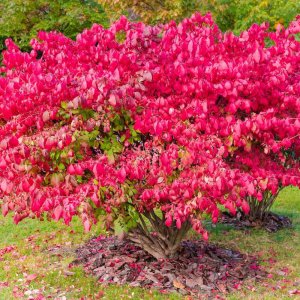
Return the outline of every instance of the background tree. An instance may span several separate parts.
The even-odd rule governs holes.
[[[178,22],[197,11],[203,14],[210,11],[222,31],[232,30],[236,33],[240,33],[243,30],[249,28],[251,24],[256,23],[260,24],[264,22],[270,22],[270,30],[275,30],[275,25],[279,23],[286,26],[291,22],[300,11],[300,6],[299,1],[289,0],[266,0],[262,1],[256,0],[206,0],[202,1],[198,0],[144,0],[140,1],[132,0],[98,0],[105,8],[111,20],[114,21],[123,14],[127,15],[132,20],[141,20],[150,24],[164,23],[173,20]]]
[[[291,22],[300,11],[300,2],[291,0],[286,1],[282,0],[266,0],[262,1],[256,0],[242,0],[240,1],[232,1],[232,3],[228,5],[228,9],[234,11],[234,27],[232,28],[226,25],[225,29],[233,29],[237,33],[250,27],[254,23],[260,24],[264,22],[269,22],[271,30],[275,30],[275,25],[280,24],[286,26]],[[221,15],[218,19],[222,18]]]
[[[140,20],[150,24],[165,23],[171,20],[180,21],[184,18],[190,17],[195,11],[199,11],[201,8],[201,2],[197,0],[144,0],[140,1],[134,0],[98,0],[99,3],[103,5],[106,11],[109,16],[111,21],[117,20],[122,14],[126,15],[129,19],[134,20]]]
[[[30,50],[29,40],[36,36],[38,30],[43,30],[47,31],[56,30],[63,33],[70,38],[75,39],[76,35],[84,29],[90,27],[94,22],[108,27],[108,20],[100,4],[92,0],[60,0],[54,1],[38,0],[34,1],[30,0],[2,0],[0,3],[1,18],[0,19],[0,53],[4,48],[4,39],[11,38],[19,45],[22,50]]]

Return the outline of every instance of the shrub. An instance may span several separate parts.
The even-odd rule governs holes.
[[[74,215],[80,215],[86,230],[99,219],[108,229],[121,228],[127,236],[157,258],[171,257],[175,255],[181,241],[191,227],[207,240],[207,233],[200,221],[207,215],[217,223],[220,207],[224,207],[234,214],[237,208],[249,213],[248,197],[261,201],[265,193],[276,194],[280,186],[300,185],[299,166],[300,143],[299,60],[300,44],[293,37],[300,29],[300,18],[285,29],[278,27],[276,33],[268,33],[267,27],[255,25],[237,37],[230,33],[223,34],[208,15],[195,14],[178,25],[174,22],[153,27],[138,23],[130,23],[123,17],[108,29],[95,25],[89,30],[85,30],[73,41],[61,34],[40,32],[37,39],[31,42],[33,49],[30,53],[21,52],[11,40],[6,41],[8,50],[4,52],[2,75],[0,79],[0,195],[3,215],[13,210],[15,223],[27,217],[62,219],[68,224]],[[265,38],[274,40],[274,46],[265,47]]]

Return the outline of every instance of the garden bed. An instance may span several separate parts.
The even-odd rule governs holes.
[[[265,271],[260,268],[257,261],[254,257],[248,256],[236,251],[219,247],[216,245],[205,243],[199,240],[195,241],[186,241],[182,242],[178,257],[167,261],[162,260],[158,261],[153,258],[143,250],[130,242],[126,240],[120,240],[114,237],[107,237],[101,236],[91,240],[76,251],[77,258],[71,265],[83,264],[87,273],[91,274],[96,277],[102,284],[108,284],[127,285],[145,288],[154,288],[166,293],[173,292],[178,292],[182,294],[189,294],[198,297],[212,297],[218,294],[225,294],[232,290],[240,288],[243,281],[247,279],[259,280],[266,275]]]
[[[232,215],[227,212],[223,212],[222,215],[220,222],[224,224],[233,225],[234,227],[242,229],[243,228],[253,227],[257,227],[262,228],[269,232],[275,232],[281,229],[285,228],[289,228],[292,226],[292,222],[288,217],[279,215],[271,212],[269,212],[267,216],[262,221],[258,220],[252,220],[248,218],[245,214],[237,213],[236,217]]]

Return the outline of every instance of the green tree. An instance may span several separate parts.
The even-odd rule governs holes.
[[[193,12],[197,11],[201,11],[202,1],[196,0],[98,0],[99,3],[104,6],[105,9],[109,16],[111,21],[118,19],[122,14],[126,15],[132,20],[140,20],[150,24],[163,23],[167,22],[171,20],[180,21],[184,18],[189,17]]]
[[[232,30],[237,34],[248,28],[254,23],[260,24],[264,22],[269,22],[271,30],[275,30],[275,25],[279,23],[286,26],[294,19],[296,15],[300,13],[300,2],[293,0],[220,0],[214,0],[210,1],[202,2],[202,12],[211,11],[216,22],[223,31]]]
[[[264,22],[270,23],[270,29],[273,30],[278,23],[286,26],[294,19],[296,15],[300,13],[300,2],[293,0],[263,0],[265,1],[257,0],[242,0],[236,1],[235,12],[235,18],[234,31],[238,33],[239,32],[251,26],[251,24],[256,23],[260,24]]]
[[[222,31],[232,30],[236,33],[240,33],[241,31],[247,29],[252,23],[257,23],[270,22],[270,29],[274,29],[274,26],[278,23],[286,26],[294,19],[296,15],[300,13],[300,2],[293,0],[201,0],[111,0],[97,0],[106,10],[111,21],[118,19],[123,14],[127,15],[132,20],[140,20],[150,24],[163,23],[173,20],[178,22],[194,13],[196,11],[203,13],[210,11],[213,15],[216,22]]]
[[[108,27],[108,19],[101,5],[93,0],[58,0],[54,1],[42,0],[0,0],[0,7],[1,14],[0,21],[0,52],[5,48],[4,40],[9,37],[13,39],[18,44],[22,50],[28,51],[30,48],[29,43],[30,39],[36,36],[37,31],[42,30],[49,31],[54,30],[59,31],[71,38],[74,39],[79,32],[86,28],[90,27],[94,23],[98,23]]]

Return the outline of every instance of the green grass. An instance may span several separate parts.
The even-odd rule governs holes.
[[[37,289],[46,297],[60,299],[64,296],[68,299],[98,299],[97,295],[99,292],[103,294],[102,299],[184,299],[178,294],[166,295],[156,291],[113,285],[105,287],[97,283],[95,278],[86,275],[80,266],[68,270],[68,265],[74,258],[74,250],[87,239],[100,233],[100,229],[96,227],[88,234],[84,234],[80,221],[76,218],[70,227],[55,222],[32,220],[24,220],[18,226],[14,225],[11,218],[0,217],[0,249],[13,245],[15,246],[15,250],[0,257],[0,300],[16,299],[19,293],[19,299],[28,299],[30,291]],[[218,225],[214,228],[209,227],[212,242],[217,243],[228,248],[236,249],[244,253],[258,256],[265,267],[269,270],[273,277],[258,283],[246,282],[243,288],[227,295],[227,299],[289,299],[298,297],[289,295],[291,290],[300,290],[300,191],[291,188],[287,188],[281,192],[273,209],[274,212],[291,217],[293,221],[293,228],[282,230],[272,235],[262,230],[237,230],[225,225]],[[37,274],[36,278],[30,282],[26,279],[29,274]],[[48,250],[55,248],[59,250],[55,252]],[[66,271],[75,273],[67,275]]]
[[[294,188],[286,188],[280,194],[272,210],[278,214],[287,216],[291,218],[293,222],[293,228],[281,230],[276,233],[267,233],[266,231],[257,229],[249,230],[236,230],[231,227],[223,225],[219,225],[215,228],[211,228],[211,240],[219,244],[232,249],[236,249],[244,253],[251,255],[255,255],[259,257],[263,266],[271,273],[273,277],[268,279],[263,282],[252,284],[250,282],[248,286],[228,296],[227,299],[289,299],[298,297],[290,295],[290,291],[296,290],[300,290],[300,191]],[[286,271],[287,275],[283,275],[283,271]]]

